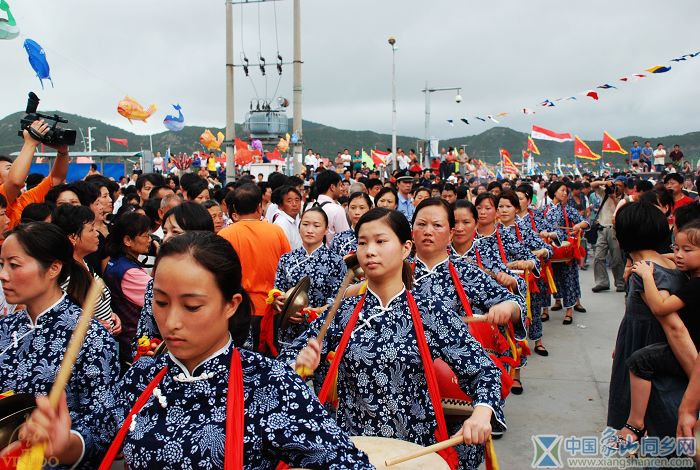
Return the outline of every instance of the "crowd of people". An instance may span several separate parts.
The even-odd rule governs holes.
[[[643,174],[633,171],[572,176],[542,175],[498,180],[482,173],[463,151],[429,169],[419,167],[413,151],[390,173],[368,170],[354,153],[339,152],[335,169],[321,168],[309,158],[304,174],[289,176],[274,171],[266,179],[245,173],[235,182],[222,184],[208,167],[181,174],[136,172],[120,183],[95,173],[67,185],[68,150],[58,146],[56,162],[47,178],[27,174],[39,142],[25,131],[25,144],[16,160],[0,156],[0,232],[4,233],[0,258],[0,391],[37,395],[37,407],[18,433],[22,441],[46,444],[45,455],[67,468],[107,468],[121,455],[129,468],[276,468],[280,462],[303,468],[375,468],[348,436],[379,436],[426,446],[461,434],[462,444],[439,453],[451,468],[477,469],[492,443],[506,432],[505,400],[526,391],[528,358],[549,356],[544,332],[558,310],[565,326],[585,310],[579,274],[593,263],[594,294],[613,288],[627,297],[615,346],[607,423],[619,431],[607,445],[615,450],[647,436],[693,436],[700,408],[699,339],[700,203],[681,172]],[[57,409],[44,397],[50,390],[91,283],[97,277],[105,284],[69,383]],[[467,418],[443,408],[445,379],[457,385],[471,408]],[[288,298],[302,280],[308,280],[308,306],[287,315]],[[158,353],[148,346],[164,340],[167,353]],[[48,127],[39,120],[33,126],[41,135]]]

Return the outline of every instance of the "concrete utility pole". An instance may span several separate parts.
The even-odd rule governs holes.
[[[226,134],[225,138],[226,142],[226,182],[234,181],[235,177],[235,163],[234,148],[235,132],[234,109],[234,74],[233,51],[233,0],[226,0]]]
[[[297,134],[298,142],[293,145],[292,153],[294,174],[300,174],[302,169],[303,142],[302,119],[302,86],[301,67],[302,63],[301,56],[301,38],[300,15],[300,0],[294,0],[293,7],[293,27],[294,31],[293,42],[294,55],[293,60],[293,127],[292,132]]]
[[[391,152],[392,152],[389,163],[387,162],[390,172],[397,169],[397,120],[396,97],[396,69],[395,64],[396,38],[392,36],[387,39],[392,49],[392,143]]]
[[[425,93],[425,133],[426,149],[424,157],[424,168],[429,168],[430,164],[430,159],[432,156],[430,128],[430,94],[439,91],[457,91],[457,94],[454,99],[456,103],[462,103],[461,87],[452,87],[430,88],[427,80],[426,82],[425,89],[420,90]]]

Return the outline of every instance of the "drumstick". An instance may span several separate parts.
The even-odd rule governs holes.
[[[443,441],[402,456],[388,459],[385,460],[385,466],[391,466],[427,455],[433,453],[464,443],[464,439],[462,435],[460,435]]]
[[[349,269],[346,273],[341,285],[337,293],[333,303],[327,314],[316,338],[319,345],[322,348],[325,335],[343,299],[344,294],[354,277],[354,273],[352,269]],[[313,372],[304,367],[299,366],[295,369],[297,373],[303,377],[310,376]]]
[[[96,304],[103,291],[103,281],[94,279],[86,296],[82,311],[72,335],[55,380],[48,397],[50,405],[53,409],[57,409],[61,396],[65,389],[72,373],[72,370],[84,341],[94,313]],[[27,468],[40,468],[44,457],[44,451],[46,444],[36,444],[25,450],[19,457],[17,465],[19,469],[23,465]]]
[[[65,390],[73,370],[73,366],[78,358],[78,354],[85,343],[85,337],[90,326],[90,322],[95,311],[95,305],[102,294],[102,289],[104,285],[101,280],[96,279],[90,286],[83,305],[83,310],[72,334],[62,361],[49,395],[49,402],[53,408],[57,408],[61,393]]]
[[[472,316],[468,316],[462,317],[464,322],[468,324],[471,323],[478,323],[485,322],[489,321],[487,315],[474,315]]]

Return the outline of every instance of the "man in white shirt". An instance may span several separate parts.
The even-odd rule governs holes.
[[[286,186],[281,189],[279,210],[275,215],[273,223],[281,227],[285,233],[290,244],[292,250],[302,247],[302,242],[299,231],[299,224],[300,220],[299,215],[301,208],[302,197],[300,192],[295,188],[291,186]]]
[[[345,171],[350,170],[351,170],[352,162],[352,157],[349,153],[349,149],[345,148],[341,157],[343,165]]]
[[[304,159],[304,164],[306,168],[306,175],[308,179],[312,177],[315,169],[318,165],[318,160],[314,154],[313,149],[308,149],[307,154]]]
[[[403,149],[399,148],[397,150],[397,160],[398,166],[400,171],[404,171],[409,169],[410,162],[410,158],[404,153]]]
[[[654,159],[654,166],[656,172],[662,172],[664,168],[666,156],[666,152],[662,143],[659,143],[653,153]]]
[[[332,240],[336,234],[349,229],[349,226],[344,208],[336,201],[341,196],[341,179],[338,174],[330,170],[326,170],[319,173],[316,179],[315,185],[318,191],[317,203],[324,211],[328,217],[329,224],[328,226],[327,245],[330,246]]]
[[[156,152],[156,154],[154,158],[153,159],[153,171],[156,173],[162,173],[163,171],[163,159],[160,152]]]

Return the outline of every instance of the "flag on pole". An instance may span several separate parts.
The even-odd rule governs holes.
[[[511,159],[508,151],[503,148],[499,149],[500,154],[503,164],[503,171],[507,174],[517,174],[519,173],[517,168],[514,164]]]
[[[625,155],[629,153],[621,147],[619,142],[605,131],[604,132],[603,137],[602,148],[602,152],[619,153]]]
[[[532,139],[532,137],[528,136],[528,144],[527,149],[528,151],[537,155],[540,155],[540,152],[538,148]]]
[[[361,153],[362,159],[362,163],[366,163],[367,167],[371,169],[375,169],[375,164],[369,154],[363,149]]]
[[[570,133],[557,133],[551,130],[547,129],[534,125],[533,124],[531,132],[531,137],[534,139],[549,140],[559,142],[565,142],[573,140]]]
[[[109,140],[114,143],[125,147],[128,149],[128,139],[124,138],[115,138],[109,137]]]
[[[581,139],[577,136],[575,136],[574,143],[574,156],[580,158],[592,160],[597,160],[601,159],[601,155],[594,153],[586,143]]]
[[[385,152],[377,150],[371,150],[371,156],[372,164],[371,166],[374,166],[385,165],[386,159],[386,157],[391,153],[389,152]],[[367,165],[370,166],[369,164]]]

